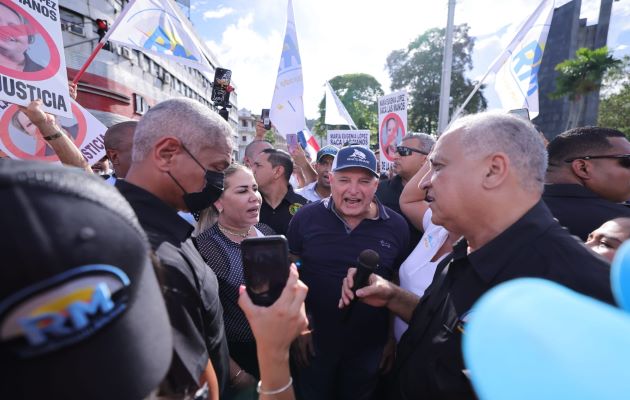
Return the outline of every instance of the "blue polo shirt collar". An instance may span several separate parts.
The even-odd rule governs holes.
[[[337,213],[332,196],[321,200],[323,205],[330,211],[343,223],[345,228],[347,232],[350,232],[351,230],[342,217]],[[378,217],[372,220],[387,220],[390,218],[389,214],[379,200],[375,197],[374,199],[377,205],[378,209]]]

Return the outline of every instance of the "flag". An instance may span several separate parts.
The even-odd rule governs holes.
[[[214,68],[207,57],[208,52],[179,8],[170,0],[131,0],[112,26],[104,39],[145,52],[151,53],[169,58],[182,64],[198,69],[213,72]]]
[[[341,101],[334,91],[329,82],[326,82],[326,99],[325,106],[326,110],[325,119],[325,124],[330,125],[346,125],[352,128],[357,129],[357,128],[351,117]]]
[[[298,45],[292,4],[292,0],[288,0],[287,21],[284,41],[272,103],[270,110],[270,118],[272,122],[282,136],[286,136],[287,133],[297,133],[305,129],[306,127],[303,105],[303,88],[301,60]]]
[[[532,119],[539,114],[538,93],[538,72],[541,66],[543,54],[554,10],[554,0],[543,0],[528,19],[523,23],[517,33],[508,46],[493,63],[489,71],[496,72],[495,83],[495,89],[504,109],[510,109],[527,108]]]
[[[311,161],[315,161],[317,152],[321,149],[315,138],[310,132],[308,128],[305,128],[297,133],[298,138],[298,142],[299,142],[304,151],[308,153]]]

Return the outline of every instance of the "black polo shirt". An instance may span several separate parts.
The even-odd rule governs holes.
[[[630,208],[624,205],[612,202],[602,198],[582,185],[574,184],[546,184],[543,195],[543,199],[555,218],[574,235],[579,237],[585,242],[590,233],[599,227],[605,222],[618,217],[630,217]]]
[[[276,234],[286,236],[289,224],[293,216],[301,206],[308,203],[308,200],[294,192],[292,186],[288,184],[288,190],[285,196],[280,203],[274,210],[265,200],[262,194],[263,200],[260,212],[260,222],[266,224],[274,230]]]
[[[227,385],[229,370],[229,363],[227,343],[225,337],[221,304],[219,298],[218,284],[216,276],[203,260],[190,236],[193,229],[191,225],[180,217],[175,210],[146,190],[123,180],[118,180],[115,185],[131,205],[148,237],[152,248],[160,262],[161,266],[157,271],[162,288],[173,331],[174,349],[172,365],[161,387],[166,393],[173,392],[177,393],[190,392],[197,388],[199,379],[210,358],[215,369],[221,390]],[[150,340],[151,332],[145,332],[146,340]]]
[[[416,228],[402,212],[400,206],[399,200],[404,187],[401,176],[396,175],[392,179],[384,180],[379,183],[376,195],[381,203],[404,217],[407,222],[409,229],[409,251],[411,252],[416,246],[420,240],[422,232]]]
[[[464,366],[461,348],[461,338],[470,309],[480,296],[493,287],[503,282],[520,277],[539,277],[554,281],[582,293],[609,303],[613,302],[609,279],[609,265],[589,250],[555,221],[544,203],[540,201],[519,220],[487,244],[467,255],[468,243],[463,239],[456,243],[452,254],[440,263],[435,280],[414,311],[408,330],[402,337],[398,347],[389,399],[466,399],[475,397],[469,382],[462,372]]]

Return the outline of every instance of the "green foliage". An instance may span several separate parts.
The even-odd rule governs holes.
[[[268,130],[265,132],[264,139],[268,141],[273,145],[275,145],[276,139],[275,134],[273,130]]]
[[[395,50],[387,56],[386,65],[392,82],[391,89],[396,90],[406,89],[409,94],[410,106],[408,113],[408,126],[410,131],[419,131],[427,133],[437,132],[439,105],[439,98],[442,69],[442,62],[445,39],[445,29],[433,28],[420,35],[408,45],[406,49]],[[454,27],[453,44],[453,54],[451,84],[451,100],[449,115],[453,113],[453,108],[461,106],[476,84],[464,76],[465,72],[472,69],[472,53],[475,40],[468,35],[469,27],[466,23]],[[482,93],[483,85],[464,109],[471,113],[481,111],[487,108],[487,101]]]
[[[600,102],[598,121],[599,126],[617,129],[625,133],[630,140],[630,56],[626,56],[619,64],[607,71],[604,80],[604,86],[606,94],[602,98]]]
[[[374,143],[378,143],[378,122],[377,99],[384,94],[380,84],[374,77],[368,74],[359,73],[336,76],[329,83],[341,101],[352,118],[358,129],[369,129],[371,132],[371,139]],[[319,107],[319,117],[316,121],[313,131],[320,139],[326,136],[327,129],[348,129],[348,126],[327,126],[324,121],[325,117],[325,95],[320,102]]]
[[[614,58],[608,51],[607,47],[606,46],[593,50],[586,48],[581,48],[576,51],[576,58],[566,60],[558,64],[555,69],[559,74],[556,79],[556,90],[549,95],[553,99],[557,99],[568,96],[571,101],[579,99],[583,96],[600,88],[604,75],[608,69],[613,68],[619,64],[620,60]]]

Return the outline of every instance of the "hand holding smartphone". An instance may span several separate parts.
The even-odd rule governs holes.
[[[286,135],[286,140],[288,152],[292,155],[293,153],[299,144],[297,134],[295,134],[291,133]]]
[[[271,123],[269,115],[270,111],[269,109],[262,109],[261,114],[261,118],[263,122],[265,130],[266,129],[267,130],[271,129]]]
[[[290,263],[288,256],[288,243],[286,239],[282,234],[262,237],[244,239],[241,243],[241,251],[243,266],[243,271],[246,289],[253,303],[260,306],[270,306],[278,299],[288,279]]]

